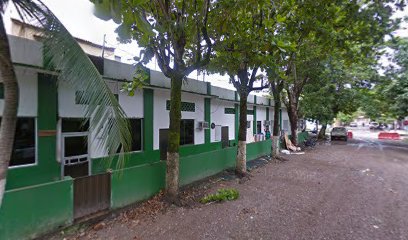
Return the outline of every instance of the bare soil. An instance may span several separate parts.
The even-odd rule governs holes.
[[[79,226],[74,230],[68,230],[47,238],[56,239],[209,239],[378,239],[408,239],[408,145],[383,142],[371,142],[354,140],[347,143],[337,142],[319,145],[315,149],[306,151],[305,155],[285,155],[286,161],[278,163],[271,162],[250,172],[252,176],[246,181],[240,181],[227,173],[209,179],[186,189],[182,194],[182,207],[169,206],[163,202],[161,194],[135,208],[131,208],[105,220],[89,226]],[[196,201],[205,194],[215,192],[218,188],[234,187],[240,191],[240,198],[235,201],[202,205]]]

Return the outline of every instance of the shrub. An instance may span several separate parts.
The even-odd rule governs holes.
[[[216,202],[229,201],[238,199],[239,195],[239,194],[238,190],[234,189],[220,189],[214,194],[210,194],[200,199],[200,202],[204,204],[207,203],[212,202]]]

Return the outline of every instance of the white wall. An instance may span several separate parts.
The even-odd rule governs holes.
[[[66,82],[60,81],[58,85],[58,115],[63,118],[81,118],[85,116],[84,111],[85,113],[85,105],[77,104],[75,104],[75,93],[76,91],[68,84]]]
[[[159,149],[159,129],[169,129],[169,112],[166,108],[166,101],[170,99],[170,91],[168,90],[155,89],[154,94],[153,107],[154,105],[153,114],[153,149]],[[204,130],[198,130],[198,121],[204,121],[204,96],[188,93],[182,92],[182,101],[187,102],[195,102],[195,112],[188,112],[182,111],[182,119],[194,119],[195,121],[194,144],[204,144]]]
[[[11,52],[11,58],[14,63],[21,63],[30,65],[39,66],[39,67],[43,66],[43,56],[42,43],[14,36],[8,35]]]
[[[284,108],[282,108],[282,129],[286,131],[285,132],[289,135],[291,134],[290,124],[288,114],[286,109]],[[286,129],[285,126],[284,121],[288,121],[286,122],[288,123]]]
[[[265,119],[266,121],[266,107],[257,106],[256,108],[257,120],[258,121],[262,121],[262,123]]]
[[[144,116],[143,111],[144,113],[143,95],[143,91],[144,90],[140,89],[135,91],[134,96],[129,96],[128,93],[124,92],[119,92],[119,102],[124,111],[129,118],[143,118]]]
[[[225,101],[218,99],[212,99],[211,102],[211,123],[215,123],[215,125],[226,126],[228,126],[229,136],[229,140],[234,140],[235,138],[235,114],[225,114],[225,108],[234,108],[234,103],[229,101]],[[216,131],[215,129],[211,129],[211,142],[215,142],[216,141],[215,134],[216,136]]]
[[[253,126],[253,115],[248,115],[247,113],[247,121],[248,121],[252,122],[250,124],[250,128],[247,128],[247,143],[250,143],[254,141]],[[253,110],[253,106],[249,106],[249,104],[247,108],[249,110]]]
[[[185,91],[194,92],[196,93],[207,94],[207,83],[202,81],[198,81],[194,79],[188,78],[183,81],[182,90]],[[150,70],[150,83],[155,86],[170,88],[171,84],[171,83],[170,79],[165,76],[162,72]]]
[[[257,104],[260,104],[268,106],[269,102],[269,99],[265,97],[259,96],[257,96]]]
[[[19,86],[19,97],[18,116],[37,116],[38,98],[38,75],[35,70],[30,69],[22,67],[15,67],[15,71],[17,79]],[[3,113],[4,103],[4,99],[0,99],[0,117]],[[0,76],[0,82],[4,82],[3,81]]]
[[[135,70],[135,66],[111,60],[104,59],[104,76],[105,76],[117,79],[121,79],[132,80]]]
[[[211,86],[211,94],[219,97],[219,98],[231,100],[235,100],[235,91],[230,90],[214,86]]]

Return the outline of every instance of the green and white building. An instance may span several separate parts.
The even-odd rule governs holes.
[[[110,165],[106,159],[106,150],[97,147],[97,142],[85,142],[97,133],[88,132],[87,126],[81,126],[84,115],[84,104],[79,101],[80,89],[74,89],[61,82],[57,82],[56,73],[43,68],[42,43],[14,36],[9,36],[14,64],[20,88],[20,100],[18,112],[18,123],[12,161],[8,173],[4,203],[0,211],[0,239],[17,239],[34,237],[61,226],[69,225],[75,220],[95,212],[119,208],[150,197],[164,187],[166,140],[169,118],[170,81],[161,72],[149,70],[149,85],[135,92],[133,97],[119,90],[124,81],[130,81],[134,72],[134,66],[111,60],[93,57],[91,59],[106,81],[111,90],[116,96],[130,121],[132,129],[132,149],[122,170],[116,168],[115,159]],[[182,89],[182,108],[180,166],[180,184],[184,185],[235,166],[236,145],[238,132],[239,98],[235,91],[212,86],[210,82],[206,82],[188,79]],[[247,159],[251,160],[270,153],[271,141],[254,136],[263,132],[267,125],[271,130],[273,124],[280,124],[284,130],[290,131],[288,117],[285,109],[281,110],[281,123],[273,123],[274,108],[269,98],[251,95],[248,98],[248,124]],[[3,100],[0,99],[0,115],[3,110]],[[79,191],[94,192],[93,196],[86,193]]]

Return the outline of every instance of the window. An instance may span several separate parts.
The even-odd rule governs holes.
[[[79,118],[63,118],[61,122],[62,133],[63,132],[87,132],[89,128],[89,122],[88,120],[85,124],[83,121],[85,119]]]
[[[142,149],[142,119],[129,119],[131,130],[131,136],[132,140],[131,145],[131,151],[141,151]]]
[[[141,151],[142,149],[142,119],[128,119],[129,123],[130,123],[131,139],[131,146],[130,151],[132,152],[137,151]],[[120,153],[121,147],[123,145],[119,145],[118,149],[117,149],[116,153]]]
[[[80,118],[63,118],[61,121],[61,131],[63,134],[63,156],[65,164],[69,164],[78,163],[82,161],[86,161],[88,152],[88,137],[89,121],[84,123],[84,119]],[[72,158],[76,156],[79,158]]]
[[[224,111],[225,114],[235,114],[235,108],[225,108]]]
[[[189,102],[181,102],[181,111],[194,112],[195,112],[195,103]],[[166,103],[166,110],[170,110],[170,100],[167,100]]]
[[[13,146],[13,150],[11,160],[9,166],[18,166],[32,164],[36,164],[36,131],[35,118],[18,118],[17,123],[14,142]]]
[[[180,145],[193,144],[194,144],[194,120],[192,119],[183,119],[182,121],[181,119],[180,130]]]
[[[262,131],[262,121],[257,121],[257,134],[260,134]]]

